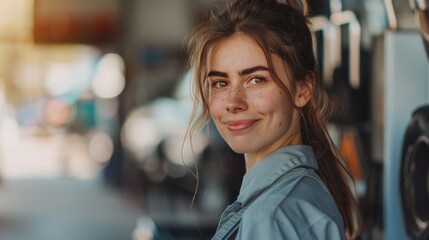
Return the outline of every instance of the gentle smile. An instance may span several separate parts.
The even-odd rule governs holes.
[[[237,121],[229,121],[225,122],[225,124],[228,129],[229,130],[234,132],[241,131],[248,129],[254,125],[257,121],[258,120],[241,120]]]

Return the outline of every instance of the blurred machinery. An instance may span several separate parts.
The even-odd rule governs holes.
[[[402,153],[402,157],[400,177],[400,187],[403,213],[407,231],[410,236],[414,239],[429,239],[429,149],[429,104],[417,109],[413,113],[404,138]]]
[[[331,133],[345,159],[348,163],[356,180],[366,229],[365,235],[375,239],[428,239],[428,214],[429,184],[428,160],[429,156],[427,136],[427,105],[429,101],[429,77],[428,56],[424,54],[429,52],[429,1],[417,1],[388,0],[383,2],[382,13],[386,12],[388,31],[371,32],[370,48],[372,52],[367,56],[364,49],[359,50],[360,43],[353,43],[353,39],[365,39],[368,29],[375,26],[375,22],[370,26],[363,26],[361,35],[358,19],[350,9],[351,1],[331,0],[320,16],[313,17],[312,21],[316,36],[322,32],[322,44],[317,41],[321,65],[323,80],[334,105],[337,109],[330,121],[334,129]],[[365,1],[367,6],[373,6],[372,11],[368,8],[364,11],[368,16],[357,15],[362,22],[376,19],[369,13],[376,10],[376,1]],[[378,13],[374,12],[374,16],[382,17]],[[373,74],[367,74],[370,67]],[[338,41],[338,35],[344,39]],[[372,66],[366,66],[370,60]],[[359,185],[362,179],[364,186]]]
[[[404,136],[402,147],[401,163],[400,182],[401,203],[407,232],[412,239],[429,239],[429,143],[429,61],[426,60],[426,75],[422,77],[426,87],[426,103],[413,112]],[[421,35],[428,59],[429,59],[429,1],[425,0],[419,1],[415,0],[410,2],[411,9],[414,11],[415,18],[420,30]]]
[[[385,1],[390,29],[374,41],[374,57],[373,64],[374,80],[372,88],[373,94],[373,122],[374,126],[373,135],[373,159],[381,161],[383,168],[383,226],[385,239],[428,239],[428,198],[429,194],[428,183],[428,164],[429,156],[427,136],[428,117],[427,112],[427,105],[429,101],[429,64],[425,49],[428,44],[427,31],[427,7],[428,1],[410,1],[418,20],[418,24],[414,21],[414,17],[405,1]],[[420,32],[418,26],[422,27]]]

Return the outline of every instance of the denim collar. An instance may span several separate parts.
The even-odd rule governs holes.
[[[245,174],[243,180],[239,195],[237,201],[244,205],[245,205],[260,193],[276,182],[281,177],[286,173],[297,167],[301,167],[312,168],[316,170],[319,168],[311,146],[303,145],[292,145],[278,149],[256,164]]]

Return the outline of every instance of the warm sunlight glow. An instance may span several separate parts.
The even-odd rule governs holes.
[[[0,39],[11,40],[17,40],[28,39],[31,35],[32,13],[33,7],[32,5],[33,1],[29,0],[0,0]]]

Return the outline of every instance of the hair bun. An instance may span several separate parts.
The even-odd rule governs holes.
[[[304,16],[307,16],[309,11],[308,4],[309,3],[305,0],[276,0],[281,3],[287,4],[293,7],[297,10],[303,13]]]

